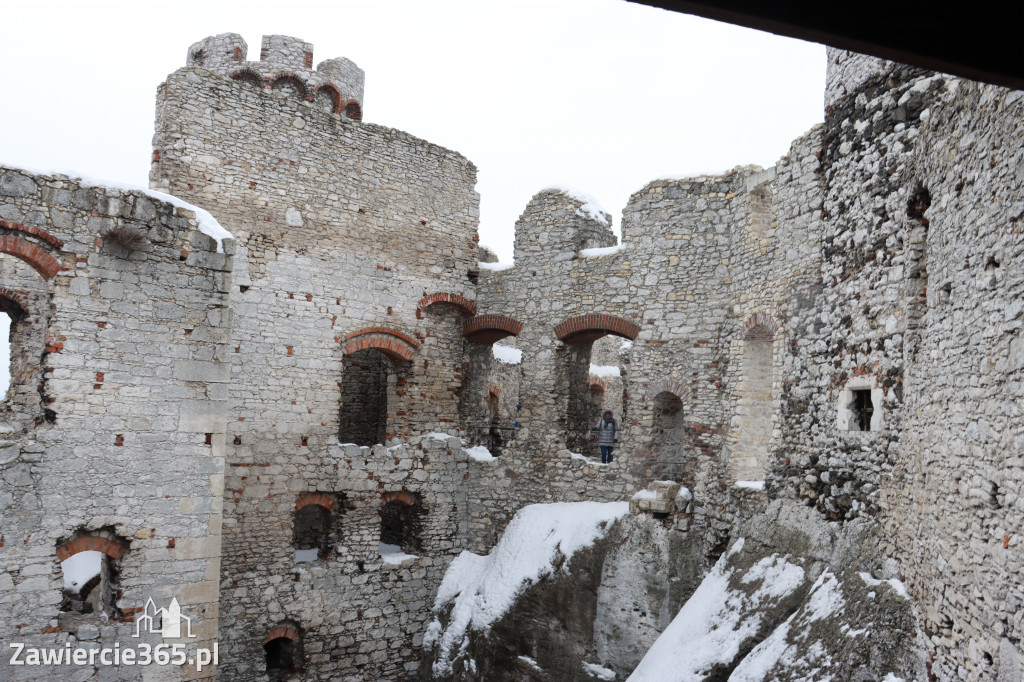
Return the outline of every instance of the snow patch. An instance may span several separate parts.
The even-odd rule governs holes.
[[[740,663],[729,678],[730,682],[760,682],[766,679],[770,670],[777,665],[790,669],[798,668],[805,669],[810,665],[814,665],[824,652],[816,641],[801,658],[798,644],[789,644],[789,634],[798,615],[802,620],[813,621],[838,613],[846,604],[842,598],[836,576],[827,570],[819,577],[812,587],[808,601],[753,649]],[[826,679],[812,676],[804,679]]]
[[[887,583],[896,593],[905,599],[910,600],[910,595],[902,581],[895,579],[882,580],[874,578],[870,573],[864,572],[857,573],[867,585],[871,587],[877,586],[883,583]]]
[[[74,594],[78,594],[83,586],[101,572],[103,552],[88,550],[73,555],[61,563],[64,582],[64,589]]]
[[[522,350],[501,344],[495,343],[492,346],[492,353],[494,358],[503,364],[517,365],[522,362]]]
[[[311,549],[299,549],[295,551],[295,563],[310,562],[316,561],[318,558],[319,552],[317,548]]]
[[[744,543],[742,537],[719,561],[652,646],[628,680],[635,682],[700,682],[718,664],[731,661],[738,655],[741,645],[758,631],[762,617],[759,608],[768,608],[770,603],[791,593],[802,584],[805,574],[802,568],[777,555],[765,557],[749,570],[743,579],[743,583],[762,582],[751,595],[729,588],[729,582],[737,569],[727,567],[728,559],[742,550]]]
[[[607,247],[598,247],[583,249],[580,250],[580,255],[585,258],[590,257],[598,257],[622,252],[625,248],[625,244],[619,244]]]
[[[598,365],[590,364],[589,371],[592,374],[602,378],[609,377],[617,377],[621,376],[621,370],[619,366]]]
[[[191,211],[195,214],[199,230],[216,241],[218,253],[223,253],[223,239],[233,239],[233,235],[221,225],[208,211],[176,197],[168,194],[133,184],[99,179],[73,171],[51,170],[41,170],[25,167],[9,166],[14,169],[37,175],[64,175],[73,180],[79,181],[83,186],[104,187],[124,192],[137,191],[159,201],[169,203],[176,207]]]
[[[423,438],[428,438],[437,440],[441,440],[445,441],[451,438],[456,438],[449,434],[441,432],[431,432],[424,435]]]
[[[620,343],[619,347],[618,352],[621,355],[627,354],[633,347],[633,341],[628,339],[623,339]]]
[[[539,665],[533,658],[526,656],[518,656],[517,659],[538,672],[543,672],[543,669]]]
[[[478,445],[467,449],[465,451],[473,460],[484,462],[493,461],[496,459],[484,445]]]
[[[590,676],[599,680],[607,681],[611,681],[615,680],[616,676],[615,672],[610,669],[594,663],[583,662],[582,665],[584,672]]]
[[[485,631],[512,606],[517,596],[544,577],[555,573],[557,562],[565,572],[573,555],[605,535],[610,525],[628,513],[628,503],[579,502],[529,505],[520,510],[513,518],[499,541],[486,557],[465,550],[452,561],[442,581],[433,607],[435,614],[451,603],[447,628],[441,628],[438,616],[428,629],[423,646],[437,645],[438,651],[432,670],[437,677],[452,673],[453,651],[468,644],[468,630]]]
[[[404,553],[398,545],[389,544],[380,542],[379,545],[379,552],[385,565],[400,565],[405,561],[409,559],[415,559],[419,556]]]
[[[765,480],[749,481],[742,480],[734,482],[735,487],[740,488],[756,490],[764,490],[765,486]]]
[[[486,262],[478,262],[478,269],[492,271],[502,271],[510,269],[514,267],[514,263]]]
[[[591,465],[600,466],[609,466],[605,463],[598,462],[582,454],[569,451],[571,459],[579,460]]]
[[[576,210],[575,214],[579,216],[593,220],[605,226],[611,226],[604,210],[594,197],[584,192],[564,186],[554,185],[544,188],[544,190],[553,190],[562,192],[572,198],[584,203]]]
[[[653,490],[644,489],[637,492],[632,496],[631,500],[652,500],[652,501],[657,499],[657,493]]]

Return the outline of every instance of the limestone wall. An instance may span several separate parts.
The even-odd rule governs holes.
[[[371,671],[382,678],[403,676],[418,658],[413,646],[448,555],[460,548],[454,540],[465,505],[453,502],[454,476],[464,476],[465,462],[401,446],[428,432],[459,433],[464,361],[463,323],[475,302],[477,200],[474,166],[461,156],[393,129],[357,121],[308,103],[200,68],[191,66],[172,74],[159,90],[152,182],[205,205],[238,236],[239,246],[231,292],[233,315],[231,413],[228,438],[225,554],[222,588],[224,667],[233,680],[262,679],[266,672],[263,645],[284,632],[295,633],[304,657],[297,663],[313,680]],[[339,527],[327,557],[309,567],[296,564],[292,539],[298,495],[314,492],[328,496]],[[411,553],[426,556],[409,569],[381,569],[378,542],[386,540],[385,521],[398,511],[388,505],[393,492],[424,513],[428,541]],[[260,68],[287,69],[300,41],[271,36]],[[399,449],[374,448],[374,463],[359,463],[359,446],[378,443]]]
[[[221,526],[230,313],[227,297],[233,241],[226,241],[220,254],[215,241],[199,232],[195,214],[140,192],[99,187],[65,176],[38,175],[0,166],[0,190],[4,260],[17,257],[31,268],[3,266],[0,296],[25,312],[13,327],[15,378],[4,408],[8,416],[0,472],[0,640],[36,647],[129,647],[160,644],[159,635],[134,639],[134,622],[150,597],[162,609],[176,597],[197,638],[185,640],[190,654],[217,641]],[[74,613],[63,596],[61,560],[80,551],[105,552],[104,601],[88,614]],[[137,670],[100,665],[45,667],[9,667],[10,651],[0,659],[0,679],[79,679],[101,667],[106,679],[135,679]],[[152,679],[213,678],[215,667],[198,673],[188,666],[150,666]],[[135,233],[137,250],[126,250],[111,233],[115,228]]]

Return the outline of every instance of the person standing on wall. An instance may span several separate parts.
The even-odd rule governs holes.
[[[601,459],[602,463],[611,463],[613,459],[614,444],[619,440],[620,432],[616,421],[614,418],[611,410],[605,410],[602,417],[598,421],[593,430],[598,433],[598,441],[601,452]]]

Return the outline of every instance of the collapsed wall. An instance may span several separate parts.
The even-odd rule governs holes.
[[[81,179],[0,167],[1,294],[3,311],[11,317],[12,379],[3,411],[3,447],[0,459],[0,637],[5,643],[64,652],[66,645],[87,649],[151,646],[161,643],[160,635],[144,631],[136,638],[135,622],[151,598],[160,609],[176,598],[196,637],[168,640],[185,646],[194,662],[197,648],[212,648],[217,641],[226,399],[230,313],[226,304],[233,241],[218,242],[201,231],[204,218],[179,201],[142,190],[105,187]],[[11,649],[0,660],[0,679],[80,679],[105,667],[94,659],[83,665],[38,666],[11,664]],[[217,667],[152,666],[152,679],[213,678]],[[70,585],[69,562],[96,561],[88,584]],[[119,679],[136,678],[137,670],[128,666],[113,675]]]

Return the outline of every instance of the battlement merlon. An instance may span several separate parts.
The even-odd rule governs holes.
[[[277,35],[263,36],[259,61],[247,61],[248,45],[239,34],[226,33],[205,38],[188,47],[186,66],[204,68],[227,78],[246,82],[258,88],[279,91],[311,103],[323,110],[357,120],[362,120],[365,74],[355,63],[345,58],[326,59],[313,68],[313,44],[293,37]]]

